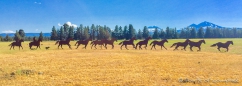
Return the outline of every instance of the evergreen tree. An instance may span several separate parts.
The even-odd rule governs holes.
[[[201,26],[198,31],[198,38],[204,38],[204,30]]]
[[[89,39],[90,36],[88,27],[85,27],[84,30],[84,32],[82,40],[87,39]]]
[[[197,34],[196,36],[196,32],[195,28],[191,28],[191,34],[189,38],[196,38]]]
[[[168,39],[172,38],[172,35],[169,27],[166,28],[166,33],[165,37]]]
[[[16,29],[15,37],[14,35],[14,40],[17,41],[22,39],[18,31]],[[5,37],[8,39],[9,39],[9,37]]]
[[[182,28],[180,34],[180,38],[186,38],[186,33],[185,29]]]
[[[96,29],[94,24],[92,24],[91,29],[91,38],[94,39],[95,39],[95,35]]]
[[[149,32],[147,26],[144,26],[143,33],[143,38],[148,38],[149,36]]]
[[[41,31],[39,36],[40,37],[38,38],[43,40],[44,39],[42,31]]]
[[[137,39],[142,39],[142,33],[140,29],[138,30]]]
[[[23,29],[20,29],[19,32],[19,36],[20,34],[21,38],[24,38],[25,37],[25,33]]]
[[[1,35],[0,37],[0,41],[3,41],[3,37]]]
[[[12,41],[11,37],[9,37],[8,33],[4,39],[4,41]]]
[[[68,33],[69,31],[68,38],[74,38],[74,26],[72,26],[70,27]]]
[[[124,39],[123,35],[123,31],[121,25],[119,28],[118,34],[119,32],[118,39]]]
[[[172,38],[177,39],[178,37],[177,29],[175,27],[174,33],[174,37]]]
[[[55,26],[53,26],[51,34],[51,38],[49,39],[53,40],[57,40],[58,38],[57,32]]]
[[[124,28],[123,35],[125,39],[129,39],[128,34],[128,27],[126,25]]]
[[[165,39],[165,33],[163,29],[160,31],[160,33],[159,37]]]
[[[65,36],[63,27],[61,27],[59,33],[59,39],[61,40],[65,40]]]
[[[154,33],[152,37],[154,39],[158,39],[159,37],[159,33],[157,28],[156,27]]]
[[[205,38],[212,38],[212,31],[210,27],[207,27],[206,30],[205,34]]]
[[[128,35],[129,39],[132,39],[130,38],[135,37],[135,29],[134,29],[132,24],[129,24],[129,34],[128,32],[129,36]]]

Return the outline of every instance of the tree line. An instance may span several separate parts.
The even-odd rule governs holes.
[[[92,24],[91,27],[80,24],[80,26],[75,28],[72,26],[67,25],[69,24],[64,24],[64,25],[59,28],[61,29],[56,29],[54,25],[52,28],[51,35],[50,37],[43,37],[43,33],[41,31],[39,37],[46,41],[51,40],[64,40],[68,38],[72,38],[76,40],[83,40],[88,39],[90,38],[94,40],[107,39],[113,38],[120,39],[129,39],[133,37],[135,37],[138,39],[142,39],[146,38],[150,36],[154,39],[169,39],[190,38],[242,38],[242,29],[234,28],[218,28],[206,27],[204,28],[202,27],[196,30],[197,29],[193,27],[189,27],[183,28],[179,31],[175,28],[166,27],[165,29],[161,29],[157,28],[154,29],[154,32],[149,32],[149,30],[147,26],[143,26],[145,27],[143,29],[139,29],[136,31],[132,24],[127,25],[123,27],[121,26],[116,25],[113,30],[109,27],[105,25],[104,26],[96,25]],[[5,38],[0,36],[0,40],[3,41],[11,41],[19,39],[23,39],[26,41],[32,41],[33,37],[25,37],[25,33],[23,29],[19,29],[21,30],[17,30],[14,37],[9,37],[7,34]]]

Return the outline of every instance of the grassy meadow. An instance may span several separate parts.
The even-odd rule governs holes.
[[[86,49],[82,49],[83,45],[80,45],[78,49],[74,45],[76,41],[71,41],[72,49],[69,49],[67,45],[63,45],[63,49],[58,49],[54,41],[45,41],[41,42],[41,49],[34,50],[30,50],[28,46],[29,40],[22,43],[24,49],[19,50],[17,46],[14,50],[10,50],[8,45],[12,42],[0,42],[0,85],[6,86],[7,85],[22,85],[27,86],[38,85],[45,86],[51,85],[70,86],[74,85],[78,86],[97,85],[129,85],[127,86],[140,85],[151,86],[172,85],[177,86],[184,85],[217,85],[242,86],[242,72],[242,39],[205,39],[206,44],[202,44],[202,51],[196,52],[197,48],[193,48],[194,52],[190,51],[189,46],[187,47],[186,51],[181,50],[173,51],[174,47],[170,48],[171,45],[176,42],[182,42],[186,39],[169,39],[165,45],[166,49],[161,50],[159,46],[156,46],[156,50],[150,50],[151,46],[147,46],[147,50],[136,50],[131,47],[133,46],[128,46],[129,50],[126,50],[123,45],[123,50],[120,50],[120,45],[117,44],[122,41],[115,42],[115,48],[113,50],[109,44],[107,49],[101,49],[97,46],[98,49],[92,49],[89,44]],[[221,48],[222,52],[218,52],[217,47],[209,47],[213,44],[219,42],[225,42],[228,40],[232,40],[235,44],[229,46],[229,52],[225,52],[225,49]],[[197,41],[200,39],[191,39],[191,41]],[[46,50],[47,45],[51,49]],[[139,39],[134,42],[137,43]]]

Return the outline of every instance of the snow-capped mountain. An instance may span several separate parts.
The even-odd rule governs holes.
[[[192,24],[187,27],[193,27],[197,29],[199,29],[201,27],[205,28],[205,27],[218,28],[224,28],[221,26],[217,25],[210,22],[209,22],[206,21],[202,22],[198,24]]]

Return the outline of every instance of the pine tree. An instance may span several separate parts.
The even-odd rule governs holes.
[[[128,34],[128,27],[126,25],[124,28],[123,35],[125,39],[129,39]]]
[[[90,36],[88,27],[85,27],[84,30],[83,39],[89,39]]]
[[[121,26],[120,26],[118,31],[119,35],[118,33],[118,39],[124,39],[123,35],[123,31]]]
[[[135,29],[134,29],[132,24],[129,24],[129,33],[128,31],[129,36],[128,36],[130,40],[132,37],[135,37]]]
[[[160,33],[159,37],[165,39],[165,31],[164,33],[163,28],[160,32]]]
[[[204,38],[204,30],[201,26],[198,31],[198,38]]]
[[[58,38],[57,32],[55,26],[53,26],[51,34],[51,38],[49,39],[53,40],[57,40]]]
[[[205,38],[212,38],[212,31],[210,27],[207,27],[206,30],[205,34]]]
[[[16,29],[16,32],[14,38],[15,41],[18,41],[22,39],[18,31]],[[5,37],[8,39],[9,39],[9,37]]]
[[[186,38],[186,33],[185,29],[182,28],[180,34],[180,38]]]
[[[70,27],[68,33],[69,31],[68,38],[74,38],[74,26],[72,26]]]
[[[43,38],[43,34],[41,30],[39,37],[39,39],[42,39],[43,41],[44,36]]]
[[[61,40],[65,40],[65,36],[63,27],[61,27],[59,33],[59,39]]]
[[[178,37],[177,29],[175,27],[174,33],[174,37],[172,38],[177,39]]]
[[[17,32],[19,32],[19,35],[22,36],[20,37],[24,39],[25,35],[25,33],[23,29],[21,29]]]
[[[196,32],[195,28],[191,28],[191,34],[189,38],[196,38],[197,34],[196,36]]]
[[[138,30],[137,39],[142,39],[142,33],[140,29]]]
[[[143,38],[145,38],[149,37],[149,32],[147,26],[144,26],[143,31]]]
[[[159,37],[158,29],[156,27],[154,33],[152,37],[154,39],[158,39]]]

